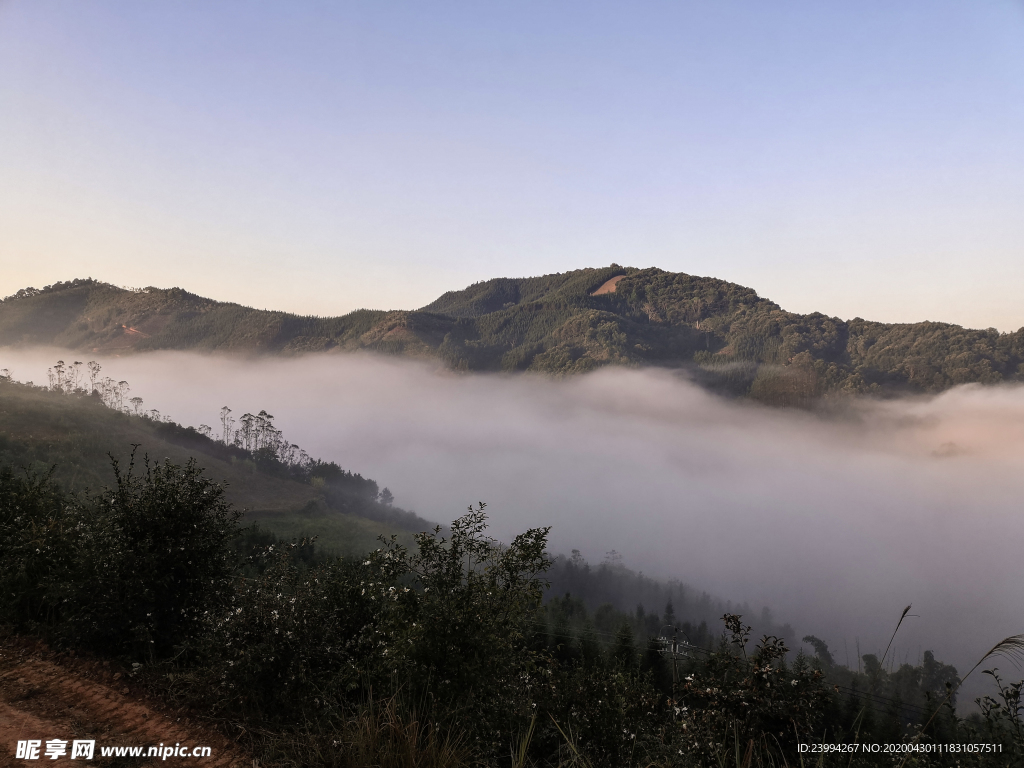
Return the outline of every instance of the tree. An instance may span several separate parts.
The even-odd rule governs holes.
[[[123,402],[125,397],[130,389],[128,382],[122,380],[117,383],[115,390],[115,394],[116,410],[124,410],[124,406]]]
[[[637,654],[634,635],[631,627],[627,623],[623,623],[620,627],[616,635],[612,655],[616,663],[624,670],[631,670],[635,668],[637,664]]]
[[[957,669],[953,665],[944,664],[936,660],[931,650],[926,650],[923,655],[921,682],[921,689],[936,696],[941,700],[946,693],[948,684],[953,686],[954,690],[959,687],[960,679]],[[950,703],[955,709],[956,703],[956,697],[955,692],[950,699]]]
[[[99,375],[102,369],[101,365],[95,361],[88,361],[87,366],[90,384],[90,394],[96,390],[99,379]]]
[[[545,551],[549,528],[529,529],[506,546],[487,536],[485,506],[482,502],[452,523],[450,538],[441,536],[441,528],[416,535],[416,551],[409,552],[392,538],[371,560],[375,568],[391,563],[399,584],[407,579],[412,591],[396,593],[389,587],[381,594],[393,596],[382,602],[389,614],[382,632],[382,661],[396,671],[404,670],[415,690],[425,690],[429,684],[436,696],[461,710],[465,718],[478,722],[483,728],[498,731],[524,712],[525,682],[539,661],[531,643],[531,624],[547,583],[542,576],[552,562]]]
[[[826,643],[813,635],[808,635],[803,638],[803,642],[812,646],[815,650],[817,657],[821,662],[825,672],[834,666],[834,660],[830,652]]]
[[[21,478],[0,467],[0,540],[5,541],[5,557],[0,559],[0,588],[6,598],[0,602],[0,620],[32,632],[44,631],[59,644],[90,647],[104,652],[151,659],[164,657],[201,632],[207,617],[229,603],[237,564],[232,541],[238,534],[238,513],[231,510],[223,495],[223,488],[205,477],[192,460],[183,468],[167,462],[157,464],[144,460],[144,472],[136,472],[134,453],[126,472],[112,459],[116,485],[97,495],[68,496],[46,476]]]
[[[222,433],[221,440],[226,445],[232,444],[232,428],[234,424],[234,419],[230,415],[232,411],[229,407],[223,406],[220,411],[220,417],[222,428]]]

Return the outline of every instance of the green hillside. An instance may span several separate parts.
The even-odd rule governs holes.
[[[240,450],[223,446],[189,428],[130,415],[108,408],[96,398],[49,391],[0,379],[0,465],[41,475],[54,468],[53,478],[71,492],[114,485],[111,455],[126,467],[134,444],[138,446],[137,463],[146,455],[157,462],[166,459],[182,467],[193,456],[215,482],[226,484],[226,499],[244,512],[245,523],[256,523],[286,539],[317,535],[320,547],[341,553],[362,553],[375,548],[377,535],[397,533],[407,540],[413,516],[400,510],[389,511],[392,522],[367,517],[375,512],[366,503],[344,498],[325,483],[308,484],[270,474]]]
[[[530,278],[499,278],[447,293],[416,312],[359,310],[336,318],[304,317],[216,302],[176,288],[129,291],[88,279],[25,290],[0,302],[0,345],[52,344],[86,352],[117,352],[174,349],[286,354],[313,351],[365,349],[438,361],[457,371],[537,371],[555,374],[584,372],[606,365],[684,367],[707,387],[776,404],[797,404],[827,393],[937,392],[954,385],[971,382],[990,383],[1024,380],[1024,330],[1003,334],[942,323],[888,324],[788,312],[749,288],[713,278],[613,266]],[[616,276],[618,283],[597,291]]]

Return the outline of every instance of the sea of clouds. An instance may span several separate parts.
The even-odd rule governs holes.
[[[727,599],[770,606],[777,618],[828,641],[838,661],[856,665],[856,654],[882,651],[904,606],[914,605],[895,642],[897,660],[916,663],[925,648],[965,671],[998,640],[1024,630],[1024,589],[1019,571],[1024,550],[1024,387],[959,387],[938,396],[884,401],[859,400],[813,413],[720,399],[670,371],[612,369],[560,380],[531,375],[456,375],[419,363],[364,354],[247,359],[180,353],[155,353],[100,360],[104,374],[130,382],[132,393],[182,424],[210,424],[217,432],[219,408],[227,404],[236,416],[266,408],[293,443],[391,488],[398,504],[432,520],[449,521],[476,500],[488,502],[495,534],[506,539],[528,527],[550,525],[553,551],[581,550],[592,563],[617,549],[627,566],[657,577],[673,577]],[[64,350],[0,350],[0,363],[19,379],[46,382],[46,366],[78,358]]]

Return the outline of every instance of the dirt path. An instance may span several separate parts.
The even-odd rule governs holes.
[[[101,662],[83,660],[50,652],[40,645],[19,639],[0,638],[0,766],[60,765],[70,760],[73,739],[95,740],[94,760],[78,760],[68,765],[133,766],[153,765],[222,767],[254,765],[252,758],[222,735],[174,713],[145,698],[125,676]],[[210,757],[103,757],[101,747],[144,747],[143,752],[161,744],[172,747],[176,745],[210,747]],[[38,760],[16,759],[16,747],[19,740],[38,740],[42,741]],[[67,741],[66,754],[54,760],[45,756],[46,742],[55,739]]]

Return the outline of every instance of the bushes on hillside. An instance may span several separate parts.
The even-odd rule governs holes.
[[[0,622],[67,647],[83,647],[142,665],[151,682],[173,700],[237,724],[268,763],[286,765],[563,765],[624,766],[795,765],[798,743],[880,741],[953,744],[979,738],[1000,745],[1000,753],[912,753],[912,766],[1002,766],[1022,757],[1020,685],[999,684],[999,696],[983,701],[984,733],[964,726],[952,713],[931,717],[944,703],[932,697],[926,732],[903,716],[899,700],[873,724],[873,709],[852,698],[844,702],[826,676],[834,663],[819,640],[817,657],[788,660],[784,640],[766,635],[748,655],[750,628],[734,615],[723,616],[727,631],[716,648],[687,647],[686,655],[673,653],[671,669],[657,640],[637,644],[631,624],[623,622],[611,642],[601,642],[573,597],[561,598],[542,611],[548,529],[532,529],[505,546],[487,536],[483,504],[454,522],[447,537],[438,529],[418,536],[411,550],[391,540],[360,560],[317,560],[303,543],[283,544],[253,531],[248,556],[239,557],[237,516],[193,462],[184,467],[145,461],[115,470],[115,485],[101,493],[68,497],[49,480],[0,471],[0,535],[5,547],[0,569]],[[875,756],[841,754],[836,765],[869,766]],[[944,672],[933,659],[925,670],[929,695]],[[569,628],[569,613],[582,615],[581,631]]]
[[[392,539],[362,561],[335,560],[304,568],[292,558],[295,545],[272,545],[254,555],[260,576],[240,580],[231,605],[211,618],[200,641],[203,675],[195,689],[209,706],[282,724],[337,718],[369,698],[371,690],[392,692],[401,687],[412,700],[430,700],[432,716],[458,723],[481,741],[508,739],[510,724],[528,721],[533,713],[530,694],[543,658],[531,648],[531,621],[542,595],[541,575],[548,562],[545,552],[546,529],[530,530],[505,547],[485,536],[485,514],[481,505],[453,523],[449,539],[440,536],[440,529],[420,535],[412,552]]]
[[[69,646],[83,646],[146,660],[165,658],[199,631],[206,615],[230,600],[236,564],[230,542],[238,534],[238,516],[223,499],[223,489],[204,476],[193,460],[184,467],[145,461],[142,472],[138,472],[133,458],[124,472],[114,460],[115,486],[95,495],[67,496],[46,477],[19,477],[8,469],[0,470],[0,535],[14,557],[5,557],[0,568],[0,585],[12,599],[0,605],[0,620],[26,630],[42,632]]]

